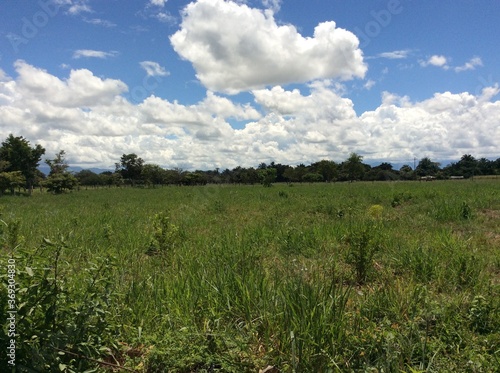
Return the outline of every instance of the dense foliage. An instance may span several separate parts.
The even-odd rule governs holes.
[[[141,158],[134,154],[123,155],[120,162],[116,166],[116,171],[97,174],[89,170],[83,170],[75,174],[82,186],[117,186],[125,184],[139,186],[168,185],[242,184],[261,184],[268,186],[275,182],[286,182],[290,183],[303,182],[371,181],[406,180],[415,180],[427,177],[446,179],[452,177],[471,178],[482,175],[500,175],[500,158],[494,161],[483,158],[479,160],[470,155],[465,155],[457,162],[441,168],[439,164],[426,157],[420,160],[414,170],[410,165],[403,165],[399,170],[395,170],[391,164],[385,162],[373,167],[363,162],[363,157],[353,152],[346,161],[339,163],[328,160],[323,160],[311,164],[307,166],[302,164],[294,166],[272,163],[268,164],[262,163],[256,168],[252,167],[246,168],[240,166],[233,169],[202,171],[204,170],[188,171],[177,169],[164,169],[158,165],[145,163]]]
[[[14,188],[24,184],[24,187],[31,192],[32,188],[36,181],[37,169],[42,156],[45,152],[44,148],[38,144],[31,148],[29,141],[20,136],[15,138],[11,133],[1,145],[0,150],[0,171],[4,171],[0,175],[0,182],[1,188],[0,193],[4,193],[5,189],[10,189],[12,193]],[[16,172],[21,174],[14,174]]]

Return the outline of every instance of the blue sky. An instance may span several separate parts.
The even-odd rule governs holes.
[[[111,168],[123,153],[136,153],[150,163],[171,167],[211,169],[217,167],[256,166],[261,162],[308,163],[324,159],[343,161],[352,151],[364,155],[365,161],[404,164],[427,156],[439,161],[456,160],[466,153],[479,157],[498,158],[500,138],[499,64],[500,6],[499,1],[443,0],[353,0],[347,1],[259,0],[235,1],[213,0],[41,0],[33,1],[3,2],[0,6],[0,136],[21,135],[46,147],[49,158],[63,148],[73,166]]]

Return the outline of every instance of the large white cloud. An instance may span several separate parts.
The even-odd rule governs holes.
[[[274,18],[272,10],[261,10],[231,1],[217,0],[199,0],[190,4],[184,9],[181,27],[170,39],[175,51],[183,58],[192,63],[202,84],[210,90],[232,93],[275,85],[329,78],[348,79],[355,77],[363,77],[367,69],[359,45],[359,41],[353,33],[337,27],[334,21],[322,23],[316,26],[313,37],[303,37],[293,25],[278,25]]]
[[[0,69],[0,139],[4,139],[11,133],[24,136],[34,143],[39,143],[47,148],[47,156],[51,157],[61,149],[66,150],[71,165],[112,168],[124,153],[136,153],[148,162],[170,167],[209,169],[242,166],[255,166],[262,162],[272,161],[290,164],[306,163],[326,159],[342,161],[353,151],[365,155],[366,160],[385,160],[395,162],[407,162],[427,156],[435,160],[458,159],[467,152],[477,157],[498,157],[500,101],[494,101],[500,90],[497,85],[486,88],[479,94],[443,92],[421,102],[412,102],[410,98],[384,93],[380,107],[357,116],[352,100],[342,97],[342,88],[329,81],[317,81],[308,85],[307,91],[287,90],[281,86],[253,91],[254,103],[240,104],[209,91],[204,99],[192,106],[152,96],[135,105],[122,96],[129,88],[121,81],[97,77],[87,70],[73,70],[65,80],[20,60],[16,64],[17,77],[10,77]],[[242,129],[234,129],[228,122],[233,119],[247,122]]]
[[[360,118],[366,127],[374,141],[370,141],[367,150],[378,154],[378,158],[395,158],[414,157],[421,158],[425,156],[440,159],[459,159],[462,154],[469,153],[479,157],[498,157],[498,144],[500,140],[500,127],[497,119],[500,113],[500,101],[490,101],[499,91],[498,86],[485,88],[478,97],[468,93],[453,94],[449,92],[435,94],[432,98],[419,102],[411,103],[407,97],[402,97],[386,94],[382,105],[373,111],[365,112]]]
[[[20,59],[14,64],[19,75],[17,82],[17,91],[22,94],[24,98],[35,99],[55,105],[72,107],[77,106],[95,106],[101,104],[108,104],[113,101],[116,96],[129,90],[124,83],[118,80],[97,78],[91,71],[85,69],[77,70],[72,70],[68,79],[64,81],[45,71],[30,65]]]

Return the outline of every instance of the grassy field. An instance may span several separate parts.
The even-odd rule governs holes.
[[[38,371],[120,371],[119,365],[135,372],[258,372],[268,367],[270,372],[500,372],[500,180],[310,184],[306,185],[170,187],[144,189],[120,188],[80,191],[58,196],[37,193],[30,197],[0,197],[2,253],[1,260],[3,284],[7,284],[7,262],[14,259],[16,271],[17,343],[16,362],[19,372],[24,365]],[[4,311],[8,308],[7,286],[2,286],[0,304]],[[8,321],[3,320],[2,343],[7,344]],[[7,366],[6,347],[2,346],[1,364]]]

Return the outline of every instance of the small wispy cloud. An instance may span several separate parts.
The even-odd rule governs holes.
[[[149,31],[150,30],[146,27],[139,25],[134,25],[129,27],[131,31],[133,31],[135,33],[141,33]]]
[[[136,13],[140,16],[144,18],[153,18],[161,22],[171,24],[176,24],[176,18],[172,14],[167,11],[163,10],[168,0],[148,0],[148,1],[144,9]]]
[[[377,57],[391,59],[403,59],[408,58],[409,54],[412,51],[408,50],[398,50],[396,51],[386,52],[378,54]]]
[[[169,0],[150,0],[149,3],[149,5],[155,6],[164,7],[166,3]]]
[[[114,57],[118,55],[118,52],[114,51],[109,52],[93,50],[89,50],[83,49],[85,50],[77,50],[73,53],[73,57],[74,59],[85,58],[98,58],[105,59],[110,57]]]
[[[140,61],[140,66],[145,70],[148,76],[168,76],[169,72],[167,71],[161,66],[156,62],[150,61],[142,61],[141,63]]]
[[[159,12],[153,15],[152,14],[152,18],[156,18],[159,21],[165,23],[174,24],[176,20],[176,19],[174,16],[167,12]]]
[[[441,55],[434,55],[424,61],[423,60],[419,61],[420,66],[424,67],[431,66],[439,67],[445,70],[451,69],[457,73],[469,70],[475,70],[479,66],[483,66],[483,63],[480,57],[474,57],[472,58],[462,66],[456,66],[454,67],[449,65],[449,60],[445,56]]]
[[[476,70],[474,69],[478,66],[483,66],[483,63],[480,57],[474,57],[462,66],[456,67],[454,68],[455,72],[460,72],[470,70]]]
[[[61,6],[65,6],[67,8],[66,12],[69,14],[73,15],[77,15],[83,13],[92,13],[93,11],[89,5],[88,4],[88,0],[53,0],[54,3]]]
[[[377,83],[373,80],[369,79],[364,85],[364,88],[368,90],[369,90]]]
[[[74,4],[76,5],[72,5],[68,10],[68,13],[75,15],[86,12],[92,12],[91,8],[86,4]]]
[[[262,0],[263,5],[267,8],[270,9],[275,13],[279,11],[281,7],[281,4],[282,0]]]
[[[116,27],[117,25],[114,23],[110,21],[101,19],[99,18],[94,18],[90,19],[84,18],[84,22],[91,24],[108,28]]]

